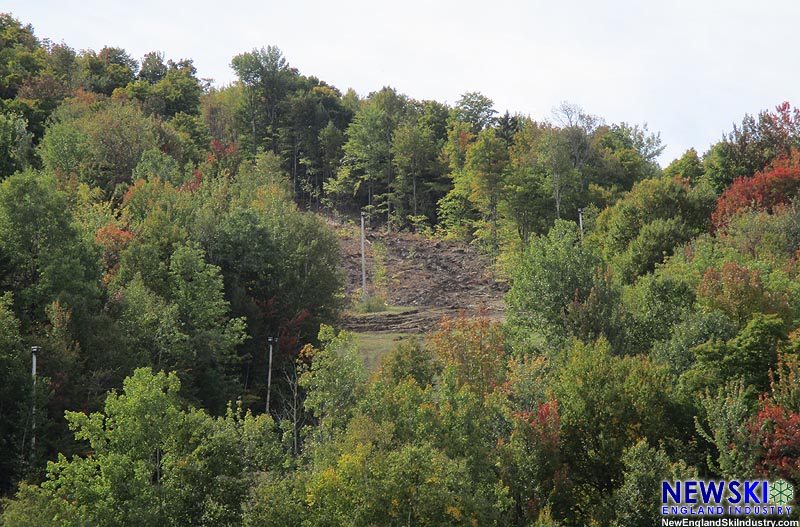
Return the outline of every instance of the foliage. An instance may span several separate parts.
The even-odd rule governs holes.
[[[701,421],[695,417],[697,431],[704,439],[714,446],[717,451],[716,458],[709,453],[707,461],[709,467],[717,474],[727,479],[746,478],[753,476],[758,453],[758,446],[750,432],[751,423],[754,408],[752,393],[742,380],[734,380],[718,388],[717,392],[707,392],[699,399],[704,410],[707,428],[701,425]]]
[[[18,171],[23,170],[30,164],[32,135],[27,131],[27,123],[25,119],[13,114],[0,113],[0,180]]]
[[[549,336],[566,334],[563,316],[572,302],[584,303],[589,299],[594,287],[599,284],[601,260],[592,247],[580,241],[576,226],[573,222],[558,221],[546,236],[538,236],[532,240],[512,274],[512,287],[506,298],[511,324],[517,331],[526,330]]]
[[[716,228],[724,230],[732,217],[743,209],[764,210],[771,212],[779,205],[786,203],[795,197],[800,186],[800,168],[790,167],[784,163],[780,163],[769,171],[758,172],[751,177],[737,178],[730,187],[723,192],[719,199],[716,209],[712,215],[712,220]]]
[[[139,369],[125,381],[123,394],[108,394],[103,413],[68,412],[67,418],[77,440],[88,441],[93,455],[69,459],[62,455],[48,466],[47,479],[38,492],[23,486],[9,516],[4,517],[4,525],[26,525],[43,515],[41,511],[24,505],[29,499],[42,504],[45,510],[57,511],[60,518],[73,524],[129,525],[135,523],[198,525],[208,524],[235,525],[241,521],[241,506],[257,472],[275,466],[281,459],[271,420],[268,416],[256,417],[229,409],[227,416],[214,419],[195,409],[183,410],[178,395],[180,384],[175,374],[153,373],[148,369]]]
[[[745,115],[740,125],[735,125],[731,132],[724,135],[723,140],[713,146],[704,157],[705,176],[719,194],[739,178],[747,178],[762,171],[774,161],[790,154],[792,148],[798,146],[798,126],[800,122],[800,111],[784,101],[772,111],[767,110],[759,112],[758,116]]]

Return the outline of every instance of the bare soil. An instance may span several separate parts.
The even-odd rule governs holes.
[[[343,328],[360,333],[396,333],[419,334],[434,330],[444,316],[456,316],[462,311],[469,315],[481,314],[499,320],[504,318],[505,309],[502,297],[505,292],[505,285],[496,283],[491,277],[489,259],[472,246],[456,241],[434,239],[417,234],[367,230],[366,259],[368,291],[382,295],[389,307],[387,311],[360,314],[351,309],[344,317]],[[343,268],[347,279],[346,294],[355,303],[360,300],[361,276],[361,261],[359,227],[336,226],[341,238]],[[381,272],[380,257],[376,266],[375,252],[383,253],[383,283],[375,284],[376,271],[379,278]]]

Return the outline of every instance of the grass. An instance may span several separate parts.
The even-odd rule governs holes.
[[[365,312],[356,310],[348,315],[355,318],[369,318],[375,316],[380,316],[388,314],[394,314],[407,312],[416,310],[418,308],[411,306],[392,306],[383,304],[385,305],[380,310]]]
[[[379,365],[381,357],[393,349],[403,340],[412,336],[410,334],[400,333],[355,333],[356,342],[366,367],[370,371],[376,371]]]

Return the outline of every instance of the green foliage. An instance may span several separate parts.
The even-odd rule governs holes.
[[[699,398],[705,414],[702,421],[695,417],[697,432],[717,450],[716,456],[708,455],[707,464],[714,472],[727,479],[746,479],[753,476],[758,453],[757,448],[751,433],[751,422],[755,409],[753,392],[742,379],[733,380],[718,388],[716,392],[707,392]]]
[[[353,335],[343,331],[337,335],[331,326],[321,326],[319,339],[323,344],[322,350],[306,346],[301,355],[311,363],[300,376],[299,383],[307,392],[305,407],[313,416],[320,420],[322,427],[328,435],[344,428],[349,420],[360,398],[366,376],[363,364],[354,345]]]
[[[42,39],[10,15],[0,15],[0,489],[3,500],[2,525],[521,525],[652,525],[661,480],[694,477],[697,469],[724,477],[796,473],[797,363],[800,287],[797,280],[798,215],[787,192],[761,196],[749,179],[728,192],[724,230],[708,231],[716,197],[736,177],[795,170],[798,115],[788,104],[746,119],[700,160],[692,149],[661,172],[655,160],[663,150],[659,134],[635,124],[609,123],[565,102],[554,111],[554,123],[538,123],[508,112],[498,118],[490,99],[468,92],[452,107],[433,101],[417,101],[388,86],[363,98],[299,73],[273,45],[239,55],[231,61],[239,82],[217,90],[198,79],[192,60],[166,61],[161,53],[148,53],[139,64],[122,48],[80,51]],[[338,217],[364,210],[372,222],[457,237],[479,245],[509,271],[508,320],[449,318],[429,340],[403,341],[369,377],[352,335],[332,329],[343,301],[337,237],[312,210],[329,205]],[[271,414],[283,418],[278,428],[268,416],[253,417],[242,408],[264,406],[269,336],[274,349]],[[31,400],[28,348],[42,346],[37,400]],[[387,294],[381,245],[376,244],[372,300]],[[37,412],[37,449],[30,451],[31,405]],[[66,440],[63,412],[80,445]],[[54,456],[43,485],[41,460]]]
[[[597,519],[610,516],[611,511],[600,496],[623,484],[624,463],[622,457],[624,451],[643,439],[652,444],[669,437],[674,431],[671,426],[672,414],[669,379],[665,369],[654,365],[643,357],[614,358],[606,341],[601,340],[593,345],[575,344],[568,353],[567,362],[558,377],[555,394],[559,402],[564,457],[577,486],[574,495],[582,513]]]
[[[57,188],[53,178],[29,171],[9,177],[0,184],[0,252],[3,256],[3,264],[0,270],[0,283],[3,289],[15,292],[15,311],[25,325],[44,318],[44,307],[57,299],[83,314],[98,298],[98,268],[92,249],[81,240],[72,223],[65,197]]]
[[[241,506],[257,472],[279,465],[281,456],[271,419],[265,416],[257,418],[230,410],[226,416],[214,419],[197,410],[183,410],[178,395],[180,384],[175,374],[153,373],[148,369],[140,369],[124,382],[124,393],[109,393],[102,413],[67,412],[67,418],[77,440],[88,441],[93,455],[69,459],[62,455],[48,466],[48,477],[39,490],[23,486],[3,519],[5,525],[28,525],[42,517],[44,511],[57,513],[60,521],[80,525],[129,525],[144,522],[155,525],[238,525],[241,521]]]
[[[601,260],[592,247],[580,241],[576,226],[573,222],[557,221],[547,236],[539,236],[532,239],[511,276],[513,285],[506,298],[511,326],[518,332],[533,332],[548,337],[566,335],[568,330],[563,323],[563,315],[572,301],[582,303],[588,299],[600,276]]]
[[[151,149],[144,152],[132,173],[132,180],[143,179],[156,179],[169,182],[176,186],[180,186],[184,179],[180,172],[178,162],[173,158],[157,149]]]
[[[60,171],[66,176],[76,175],[80,180],[104,190],[107,196],[112,196],[132,181],[132,175],[144,152],[156,146],[155,128],[152,120],[144,116],[137,105],[114,101],[87,101],[80,99],[74,99],[61,107],[53,116],[54,123],[47,131],[42,141],[42,157],[45,168],[53,172]]]
[[[715,388],[724,384],[731,379],[738,378],[743,380],[745,386],[752,387],[758,392],[766,391],[769,383],[769,371],[778,364],[778,348],[786,339],[785,327],[783,321],[775,315],[758,314],[754,315],[744,328],[734,338],[727,341],[709,341],[692,349],[697,361],[694,367],[685,373],[684,383],[695,392],[699,392],[706,387]]]
[[[472,133],[476,135],[493,124],[495,120],[494,116],[497,112],[493,109],[494,104],[492,100],[479,92],[467,92],[461,96],[451,113],[451,119],[455,122],[465,123],[469,125]]]
[[[694,148],[690,148],[679,158],[675,160],[666,167],[663,172],[664,176],[688,181],[692,184],[697,184],[701,179],[704,174],[704,169],[703,164],[699,157],[697,152]]]
[[[692,189],[678,181],[666,178],[642,180],[621,200],[601,213],[596,222],[596,227],[591,239],[601,247],[604,258],[611,261],[625,282],[632,283],[638,276],[650,272],[681,244],[687,242],[709,226],[709,217],[715,198],[702,189]]]
[[[638,277],[654,271],[656,265],[662,262],[670,255],[676,247],[692,238],[693,234],[692,230],[679,218],[672,218],[668,219],[657,219],[648,223],[641,228],[637,237],[631,241],[624,253],[620,254],[617,258],[620,279],[627,283],[632,283]]]
[[[650,447],[645,441],[640,441],[635,445],[626,449],[622,459],[625,467],[624,482],[615,493],[613,497],[618,514],[612,525],[616,527],[647,527],[660,523],[662,517],[659,513],[661,485],[662,481],[683,481],[697,478],[697,474],[681,462],[673,463],[663,450]]]
[[[20,324],[12,310],[12,293],[5,293],[0,298],[0,466],[2,470],[0,478],[0,494],[7,494],[24,467],[24,454],[28,451],[26,443],[29,422],[31,384],[26,360],[29,355],[23,351]]]
[[[403,341],[387,354],[381,358],[380,369],[381,375],[385,376],[397,385],[406,379],[413,379],[418,386],[423,387],[433,383],[437,370],[432,350],[417,339],[409,341]]]
[[[0,112],[0,180],[16,172],[27,168],[31,160],[31,149],[32,135],[28,133],[26,120],[15,115]]]
[[[46,55],[38,40],[34,35],[33,28],[30,24],[24,25],[10,14],[6,13],[0,13],[0,64],[0,99],[10,99],[14,97],[21,86],[43,68]]]

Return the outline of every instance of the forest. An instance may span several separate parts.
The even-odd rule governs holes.
[[[782,479],[800,485],[800,110],[783,101],[755,115],[730,116],[737,123],[703,154],[691,149],[661,169],[662,139],[645,124],[612,123],[564,101],[547,121],[496,109],[490,97],[466,91],[454,105],[412,98],[388,86],[363,96],[298,71],[275,45],[243,52],[229,62],[238,80],[224,87],[201,78],[191,59],[172,59],[157,51],[135,58],[119,47],[79,51],[36,34],[28,22],[0,15],[0,527],[120,526],[660,526],[661,481],[692,479]],[[364,211],[368,229],[468,242],[488,257],[487,276],[506,291],[504,320],[465,316],[445,318],[430,335],[402,342],[367,369],[353,334],[340,328],[343,314],[371,303],[345,294],[337,224],[356,225]],[[37,374],[32,380],[32,349],[36,349]]]

